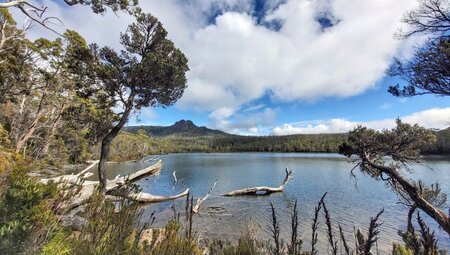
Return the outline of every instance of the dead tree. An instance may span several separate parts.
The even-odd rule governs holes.
[[[160,159],[158,162],[148,167],[133,173],[126,176],[117,176],[115,179],[107,181],[106,190],[106,199],[114,201],[124,197],[138,202],[153,203],[177,199],[188,195],[189,189],[187,189],[180,193],[170,196],[163,196],[155,195],[139,191],[133,191],[121,192],[121,189],[127,185],[148,176],[155,176],[159,174],[162,167],[162,162]],[[86,203],[91,196],[92,196],[100,183],[97,181],[91,181],[83,180],[91,175],[86,175],[88,170],[97,164],[97,160],[87,168],[76,175],[65,175],[47,179],[41,179],[40,181],[45,184],[51,182],[58,183],[61,185],[72,185],[79,188],[78,194],[67,201],[64,207],[65,211],[70,211],[70,210]]]
[[[261,186],[242,189],[236,190],[222,194],[224,196],[234,196],[253,195],[265,195],[277,192],[283,192],[285,187],[289,180],[292,176],[292,170],[288,170],[288,168],[286,168],[286,175],[284,180],[280,186],[278,187],[273,187]]]

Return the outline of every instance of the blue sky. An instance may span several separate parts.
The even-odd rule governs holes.
[[[423,96],[405,99],[395,98],[387,92],[387,86],[403,82],[395,78],[386,77],[385,72],[394,57],[408,58],[413,51],[413,46],[424,40],[418,37],[402,41],[394,39],[394,33],[404,25],[400,21],[404,12],[416,6],[417,0],[333,0],[275,0],[271,1],[251,0],[140,0],[144,12],[150,12],[161,20],[170,37],[189,59],[188,87],[183,97],[175,106],[167,108],[145,109],[135,115],[130,121],[129,125],[170,125],[181,119],[190,119],[197,124],[238,134],[253,135],[277,135],[299,133],[318,133],[345,132],[359,123],[377,129],[393,127],[395,118],[400,117],[411,123],[418,123],[427,127],[440,129],[450,126],[450,98]],[[57,29],[69,28],[80,32],[88,41],[120,49],[119,36],[134,19],[125,14],[94,15],[88,8],[79,6],[69,7],[47,0],[43,4],[48,6],[48,15],[59,16],[65,25]],[[54,36],[38,27],[28,33],[31,38],[42,36]]]

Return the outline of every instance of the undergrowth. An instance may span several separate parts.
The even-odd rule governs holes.
[[[101,255],[105,254],[168,255],[176,254],[185,255],[215,254],[220,255],[248,255],[269,254],[280,255],[347,254],[359,254],[363,255],[378,254],[377,243],[383,210],[371,218],[366,231],[358,230],[354,240],[348,240],[339,222],[334,222],[325,202],[326,193],[317,204],[311,226],[312,240],[309,244],[299,238],[299,212],[296,200],[291,213],[290,237],[287,241],[280,238],[280,225],[275,207],[270,204],[272,222],[267,228],[272,240],[261,240],[254,225],[243,231],[238,241],[234,242],[220,239],[208,240],[200,240],[193,226],[196,215],[192,213],[193,198],[188,196],[186,200],[185,215],[184,220],[175,211],[173,217],[163,229],[149,228],[155,219],[152,214],[148,223],[138,226],[142,216],[141,204],[123,199],[115,202],[105,202],[100,193],[95,193],[84,207],[84,211],[75,215],[84,220],[80,228],[76,230],[62,223],[61,205],[70,194],[53,184],[43,185],[28,175],[29,169],[23,161],[16,159],[3,163],[4,168],[0,189],[0,254],[40,254],[47,255],[84,254]],[[391,255],[437,255],[446,253],[439,250],[434,232],[430,230],[418,213],[417,216],[418,231],[398,232],[404,243],[393,243]],[[328,241],[328,250],[318,250],[317,243],[319,237],[318,230],[323,223],[327,234],[323,238]]]

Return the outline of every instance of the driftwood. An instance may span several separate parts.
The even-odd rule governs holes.
[[[107,181],[106,192],[107,195],[112,195],[113,198],[118,196],[123,197],[140,202],[158,202],[177,199],[188,195],[189,189],[186,190],[178,194],[171,196],[161,196],[149,194],[150,193],[141,192],[121,194],[117,191],[123,186],[128,183],[137,181],[142,178],[148,176],[155,176],[159,174],[162,167],[162,162],[160,159],[158,162],[148,167],[125,176],[116,176],[115,179]],[[68,211],[81,205],[85,204],[94,193],[99,182],[97,181],[85,181],[84,179],[87,173],[84,169],[84,174],[60,176],[48,179],[41,179],[41,183],[49,183],[50,181],[64,185],[66,184],[75,185],[81,188],[75,196],[65,204],[64,209]]]
[[[216,180],[213,185],[209,190],[206,195],[202,198],[198,198],[195,205],[193,206],[192,211],[194,213],[198,213],[201,203],[205,201],[209,196],[211,192],[215,187],[217,183],[217,180]]]
[[[93,175],[92,173],[88,172],[86,171],[88,171],[96,165],[100,161],[96,160],[98,161],[93,161],[90,165],[83,170],[81,171],[77,174],[64,175],[51,178],[46,178],[40,179],[40,182],[44,184],[48,184],[50,182],[59,183],[63,183],[76,184],[81,179],[85,179]]]
[[[187,189],[182,192],[178,194],[171,196],[160,196],[142,192],[134,193],[129,193],[124,196],[125,197],[136,201],[149,203],[153,203],[178,199],[179,198],[187,196],[189,192],[189,189]]]
[[[176,172],[174,171],[172,175],[174,179],[174,188],[176,186],[177,182]]]
[[[283,192],[286,184],[287,184],[289,180],[292,176],[292,170],[288,170],[288,168],[286,168],[286,176],[282,184],[278,187],[271,187],[263,186],[248,188],[236,190],[222,194],[224,196],[234,196],[253,195],[267,195],[276,192]]]

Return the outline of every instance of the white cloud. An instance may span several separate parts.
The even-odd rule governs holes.
[[[140,111],[136,112],[132,115],[129,120],[128,125],[150,125],[154,124],[154,120],[158,119],[159,116],[158,115],[152,108],[142,108]]]
[[[277,115],[275,110],[268,107],[258,112],[257,113],[256,108],[249,111],[244,110],[239,113],[236,113],[230,109],[223,108],[210,114],[209,117],[210,123],[209,127],[221,130],[230,133],[234,134],[247,135],[260,135],[267,134],[270,127],[274,125]]]
[[[257,24],[253,18],[245,13],[227,12],[217,18],[216,23],[199,29],[195,32],[190,44],[184,48],[190,60],[191,70],[189,76],[197,81],[191,84],[181,102],[182,107],[198,104],[207,109],[213,110],[218,106],[236,108],[245,103],[260,97],[269,90],[275,98],[282,101],[301,100],[311,100],[330,96],[347,97],[359,94],[373,87],[376,81],[382,77],[392,58],[400,51],[401,41],[393,39],[393,34],[400,25],[400,18],[405,11],[412,7],[415,1],[411,0],[390,1],[384,0],[350,1],[351,0],[323,1],[290,0],[271,13],[267,20],[280,19],[283,25],[280,31],[274,31]],[[330,11],[340,22],[323,32],[315,17],[325,10]],[[206,100],[199,99],[192,91],[201,91],[206,87],[218,89],[222,92],[213,94]],[[220,100],[227,97],[230,100]]]
[[[400,19],[403,13],[414,6],[416,0],[367,0],[363,1],[345,0],[330,1],[326,0],[297,0],[277,1],[265,6],[267,15],[265,21],[279,20],[283,26],[278,32],[258,24],[251,15],[251,1],[225,0],[194,0],[185,2],[173,0],[147,0],[140,3],[144,11],[150,12],[160,19],[176,44],[188,57],[191,70],[188,75],[188,87],[178,105],[210,112],[223,108],[238,109],[244,104],[256,99],[268,92],[272,94],[275,99],[284,101],[301,100],[312,100],[325,97],[347,97],[359,94],[374,87],[375,82],[382,77],[393,56],[404,53],[403,42],[393,39],[393,34],[400,26]],[[66,27],[78,31],[91,42],[119,48],[119,36],[133,20],[129,15],[118,13],[119,17],[110,12],[105,15],[94,15],[88,7],[76,6],[68,7],[49,0],[44,0],[43,4],[48,6],[48,15],[60,18]],[[326,12],[331,13],[336,25],[323,31],[315,17]],[[35,38],[39,35],[49,36],[49,32],[37,27],[30,35]],[[212,11],[221,10],[214,24],[208,24]]]
[[[362,125],[371,128],[379,130],[386,128],[391,128],[395,127],[395,119],[386,119],[362,122],[340,119],[333,119],[329,120],[305,121],[295,123],[285,124],[272,129],[272,135],[279,135],[302,134],[329,133],[341,133],[349,131],[358,125]],[[446,128],[450,126],[450,107],[446,108],[434,108],[415,113],[405,116],[400,117],[403,122],[411,124],[418,124],[427,128],[442,129]]]

